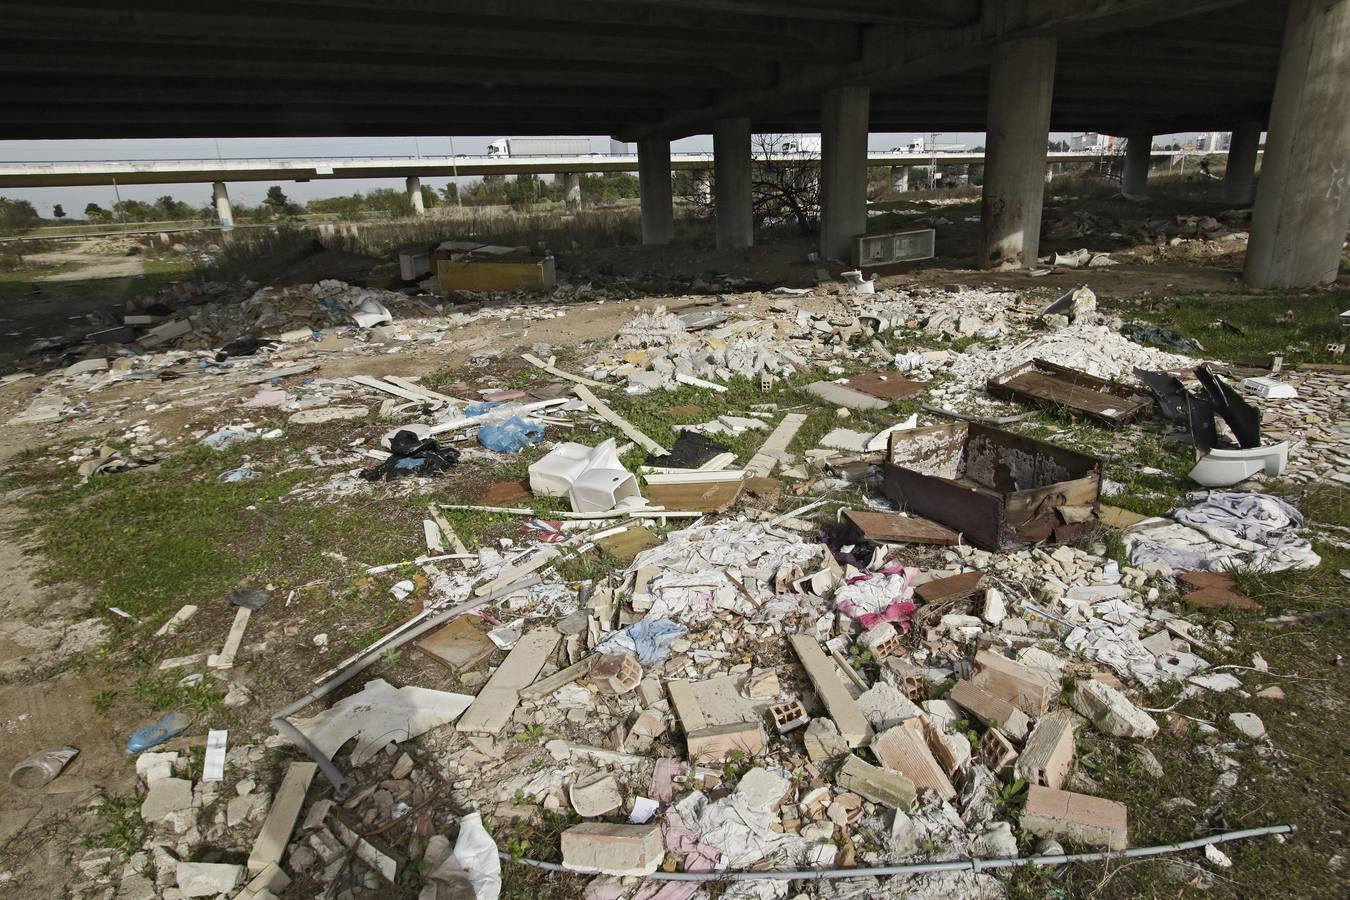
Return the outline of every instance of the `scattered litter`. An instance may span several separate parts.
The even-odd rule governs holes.
[[[36,790],[44,787],[55,779],[69,762],[80,752],[75,747],[59,747],[40,751],[23,759],[12,768],[8,776],[10,783],[16,787],[28,790]]]

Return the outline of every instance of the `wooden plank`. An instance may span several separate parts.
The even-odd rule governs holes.
[[[835,672],[835,665],[814,638],[809,635],[795,634],[789,636],[790,642],[817,693],[849,747],[865,746],[871,739],[871,729],[862,711]]]
[[[552,694],[560,688],[577,680],[589,672],[597,657],[592,655],[551,675],[537,681],[518,693],[522,700],[537,700]]]
[[[583,385],[609,390],[612,386],[564,371],[530,354],[521,354],[522,359],[550,374]]]
[[[318,767],[314,762],[291,762],[269,810],[260,832],[254,843],[247,862],[248,873],[255,874],[265,869],[268,865],[280,862],[296,822],[310,784]]]
[[[531,685],[547,660],[554,652],[562,636],[551,626],[528,631],[517,643],[455,725],[459,732],[496,735],[508,724],[520,699],[520,691]]]
[[[857,510],[843,510],[842,514],[858,531],[864,539],[878,542],[947,545],[956,545],[960,543],[960,535],[955,531],[927,519],[902,516],[898,514]]]
[[[421,403],[439,403],[440,401],[434,400],[420,393],[412,391],[397,385],[367,375],[354,375],[347,377],[349,381],[409,400]]]
[[[775,429],[764,442],[746,467],[747,474],[753,477],[762,477],[770,475],[777,464],[786,461],[790,458],[787,449],[799,429],[808,417],[804,414],[790,413],[783,417]]]
[[[734,480],[720,480],[646,485],[646,496],[651,503],[667,508],[703,512],[711,512],[723,510],[731,506],[738,499],[744,482],[738,478]]]
[[[233,623],[220,654],[208,656],[207,665],[212,668],[228,669],[233,667],[235,657],[239,649],[252,612],[248,607],[240,607],[237,612]]]
[[[986,387],[993,396],[1064,406],[1095,418],[1111,426],[1118,426],[1133,418],[1149,405],[1149,401],[1136,397],[1137,392],[1128,386],[1036,358],[990,379]]]
[[[984,574],[976,570],[930,581],[915,587],[915,595],[924,603],[937,603],[950,600],[967,598],[979,590]]]
[[[435,400],[454,405],[459,405],[465,402],[458,399],[432,390],[405,378],[390,375],[384,377],[385,381],[426,397],[431,400]]]
[[[669,456],[669,451],[614,412],[610,407],[598,398],[584,385],[579,384],[574,389],[574,393],[603,419],[612,424],[628,437],[653,455],[662,456]]]

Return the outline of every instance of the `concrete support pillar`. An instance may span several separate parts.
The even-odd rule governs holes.
[[[1336,279],[1350,215],[1350,115],[1346,114],[1346,97],[1350,95],[1350,0],[1291,0],[1269,120],[1261,177],[1258,181],[1243,280],[1257,288],[1289,288],[1330,282]]]
[[[1232,131],[1223,185],[1223,199],[1236,206],[1249,206],[1253,201],[1255,185],[1255,169],[1263,126],[1260,121],[1254,119],[1241,121]]]
[[[891,170],[892,188],[894,192],[899,193],[907,192],[909,188],[910,166],[892,166]]]
[[[1047,144],[1056,55],[1056,39],[1039,37],[1006,42],[994,48],[989,80],[985,167],[981,212],[983,235],[977,263],[981,268],[1022,267],[1036,263],[1047,167]]]
[[[419,216],[425,215],[425,211],[424,202],[421,190],[421,184],[420,177],[416,176],[408,176],[405,181],[407,195],[411,204],[414,215]]]
[[[640,206],[643,245],[668,245],[673,238],[673,199],[669,140],[664,138],[643,138],[638,143]]]
[[[867,184],[867,146],[870,111],[870,89],[865,86],[847,86],[826,91],[822,101],[821,177],[821,216],[820,255],[826,259],[851,260],[854,239],[867,230],[866,192]]]
[[[217,219],[222,230],[232,229],[233,225],[232,211],[225,183],[216,181],[213,185],[213,198]]]
[[[1140,134],[1127,135],[1126,152],[1122,177],[1122,193],[1128,197],[1142,197],[1146,192],[1146,185],[1151,159],[1152,134]]]
[[[565,204],[569,209],[578,209],[581,204],[581,192],[580,177],[578,173],[564,173],[562,177],[563,183],[563,192]]]
[[[719,120],[714,123],[714,189],[716,197],[716,245],[718,249],[742,248],[753,246],[753,219],[751,195],[752,164],[750,118],[739,117]]]

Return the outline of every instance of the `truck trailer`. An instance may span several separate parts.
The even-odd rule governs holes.
[[[513,158],[537,156],[583,156],[591,153],[591,144],[589,138],[565,137],[510,137],[490,142],[487,153],[491,157]]]

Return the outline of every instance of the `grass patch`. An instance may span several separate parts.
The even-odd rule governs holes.
[[[1163,326],[1200,342],[1205,349],[1199,356],[1209,359],[1243,360],[1248,359],[1268,361],[1271,353],[1283,354],[1286,365],[1297,362],[1345,362],[1325,350],[1328,344],[1345,342],[1337,315],[1350,305],[1350,290],[1342,289],[1301,295],[1288,293],[1253,295],[1201,296],[1172,296],[1133,302],[1107,300],[1101,302],[1128,318],[1132,316]],[[1221,320],[1235,327],[1236,331],[1218,324]]]
[[[94,848],[112,848],[127,857],[140,850],[146,833],[146,826],[140,815],[140,801],[134,797],[115,797],[103,796],[92,809],[94,820],[93,828],[84,836],[84,846]]]

